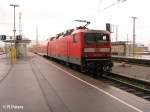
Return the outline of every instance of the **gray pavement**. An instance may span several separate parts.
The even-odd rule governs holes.
[[[8,58],[6,58],[6,55],[0,55],[0,81],[4,79],[5,77],[5,75],[6,77],[9,72],[11,68],[11,66],[10,62]]]
[[[113,69],[112,67],[112,72],[115,73],[125,76],[130,77],[136,79],[142,80],[145,81],[150,82],[150,67],[144,66],[136,65],[125,63],[126,64],[122,63],[119,63],[115,62],[114,65]]]
[[[0,84],[0,112],[49,112],[49,110],[45,101],[43,97],[43,95],[33,73],[31,69],[30,63],[22,60],[20,61],[16,61],[18,62],[14,65],[13,65],[11,70],[6,78]],[[13,108],[17,107],[16,108],[16,109]]]
[[[0,86],[0,112],[149,112],[150,108],[150,103],[147,101],[132,95],[128,93],[107,85],[99,81],[98,82],[93,79],[88,77],[84,77],[84,82],[81,75],[80,79],[75,76],[76,73],[69,70],[65,68],[58,66],[52,62],[44,59],[36,55],[30,55],[29,59],[21,60],[17,60],[17,63],[12,66],[10,71],[4,80],[1,81]]]

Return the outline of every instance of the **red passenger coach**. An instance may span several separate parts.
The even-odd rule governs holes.
[[[32,52],[37,53],[43,56],[47,56],[47,46],[48,48],[47,43],[49,42],[45,41],[43,42],[42,42],[32,46]]]
[[[110,71],[113,64],[111,60],[111,49],[110,32],[102,30],[91,30],[85,27],[77,27],[77,29],[74,29],[68,30],[64,33],[59,34],[55,37],[51,38],[48,42],[47,47],[48,48],[47,51],[49,57],[54,58],[58,60],[66,62],[67,64],[74,65],[78,65],[81,69],[82,70],[96,70],[97,72],[102,71]]]

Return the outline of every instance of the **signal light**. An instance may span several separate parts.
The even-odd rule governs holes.
[[[22,40],[22,35],[17,35],[16,38],[16,40]]]
[[[111,27],[110,23],[106,23],[106,30],[110,32],[111,32]]]
[[[110,24],[111,23],[106,23],[106,31],[110,31],[108,32],[113,33],[114,31],[114,25]]]
[[[6,35],[0,35],[0,40],[6,40]]]

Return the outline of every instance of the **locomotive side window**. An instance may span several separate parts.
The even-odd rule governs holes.
[[[74,34],[73,37],[73,43],[77,43],[77,34]]]
[[[108,34],[96,33],[86,33],[85,36],[85,41],[88,43],[98,43],[105,42],[109,41],[109,35]]]

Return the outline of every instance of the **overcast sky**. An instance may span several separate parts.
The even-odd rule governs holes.
[[[117,25],[118,25],[118,40],[127,40],[127,34],[129,40],[132,40],[132,35],[133,21],[131,17],[134,16],[139,18],[137,19],[136,20],[136,42],[139,43],[143,43],[146,45],[148,45],[150,41],[150,17],[149,13],[150,9],[150,1],[148,0],[128,0],[124,2],[121,2],[105,10],[102,10],[106,7],[112,4],[117,2],[119,0],[0,0],[0,30],[1,34],[13,35],[13,7],[10,7],[9,4],[17,4],[21,7],[16,8],[16,26],[17,32],[16,32],[18,35],[19,23],[19,12],[23,13],[22,14],[22,31],[25,36],[33,40],[35,40],[36,36],[36,27],[38,27],[39,35],[39,39],[41,40],[45,40],[51,36],[52,36],[67,29],[72,28],[80,24],[72,20],[79,19],[85,19],[90,21],[91,23],[88,28],[97,29],[105,29],[105,23],[111,23]],[[112,40],[115,40],[115,34],[116,33],[112,34]],[[81,22],[80,25],[82,25]]]

